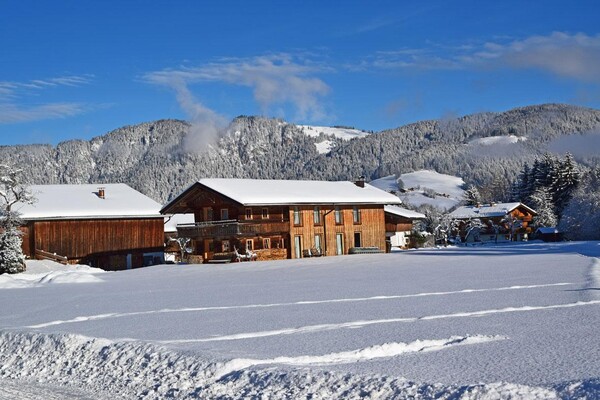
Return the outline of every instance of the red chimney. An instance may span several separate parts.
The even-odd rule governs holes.
[[[105,199],[105,189],[104,187],[100,187],[99,189],[98,187],[98,191],[97,194],[99,198],[104,199]]]
[[[363,176],[361,176],[354,182],[356,186],[363,188],[365,187],[365,177]]]

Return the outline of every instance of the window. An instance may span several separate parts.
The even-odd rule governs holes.
[[[335,219],[335,223],[337,224],[341,224],[343,223],[342,218],[342,212],[339,206],[336,206],[334,210]]]
[[[356,225],[357,224],[361,222],[361,219],[360,210],[358,206],[354,206],[353,209],[353,221]]]
[[[254,248],[253,244],[253,240],[252,239],[248,239],[247,241],[246,239],[246,250],[248,251],[252,251]]]
[[[264,249],[268,249],[271,248],[271,239],[269,238],[264,238],[263,241],[263,247]]]
[[[315,235],[314,238],[315,249],[319,252],[322,252],[321,235]]]
[[[294,237],[294,250],[295,258],[301,258],[302,256],[302,237],[298,235]]]
[[[229,240],[223,240],[222,243],[222,252],[229,252],[230,250],[230,244]]]
[[[248,220],[252,219],[252,209],[250,208],[246,208],[245,211],[245,218]]]
[[[314,224],[316,225],[320,225],[321,223],[321,210],[319,206],[315,206],[313,212],[313,216]]]
[[[298,206],[295,206],[293,209],[293,219],[294,225],[301,225],[300,211]]]
[[[269,217],[269,213],[268,208],[264,207],[263,209],[262,207],[262,215],[261,213],[262,219],[268,219]]]
[[[204,213],[204,221],[212,221],[213,219],[213,209],[209,207],[206,207],[203,209]]]
[[[341,255],[343,254],[344,246],[343,234],[341,233],[337,233],[336,236],[336,253],[337,255]]]
[[[221,216],[221,220],[229,220],[228,209],[224,208],[226,209],[221,209],[220,212]]]
[[[360,232],[355,232],[354,235],[354,246],[357,247],[362,247],[361,234]]]

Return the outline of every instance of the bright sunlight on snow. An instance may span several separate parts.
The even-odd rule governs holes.
[[[600,366],[597,327],[600,323],[600,244],[594,241],[552,244],[535,243],[473,247],[455,247],[377,254],[221,265],[165,265],[127,271],[99,273],[83,266],[66,267],[46,262],[29,262],[26,275],[5,277],[0,282],[0,322],[0,398],[36,398],[36,393],[46,398],[297,398],[542,398],[598,398],[600,391]]]

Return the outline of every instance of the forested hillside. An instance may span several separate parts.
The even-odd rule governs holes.
[[[424,121],[350,140],[323,135],[312,137],[304,133],[302,128],[278,119],[242,116],[234,119],[217,143],[204,152],[192,151],[194,137],[189,135],[191,126],[187,122],[175,120],[163,120],[124,127],[88,141],[79,140],[63,142],[55,147],[48,145],[0,146],[0,158],[23,167],[28,181],[35,184],[124,182],[157,200],[164,203],[196,180],[205,177],[286,178],[344,180],[363,175],[371,179],[423,169],[429,169],[461,177],[468,183],[474,183],[490,196],[500,200],[509,194],[510,183],[521,170],[523,163],[548,151],[557,140],[574,135],[600,132],[600,111],[565,105],[550,104],[516,109],[501,113],[482,113],[451,119]],[[334,143],[330,152],[321,155],[314,144],[326,140]],[[584,163],[593,164],[599,160],[594,155],[585,157]],[[503,140],[477,140],[492,137]]]

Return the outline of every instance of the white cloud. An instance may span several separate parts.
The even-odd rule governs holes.
[[[55,103],[45,104],[33,107],[21,107],[15,104],[6,104],[0,103],[0,124],[5,124],[26,122],[51,119],[63,118],[80,114],[84,112],[85,108],[82,104],[74,103]]]
[[[557,76],[585,82],[600,83],[600,35],[590,36],[583,33],[573,34],[555,32],[546,36],[538,35],[519,40],[511,39],[499,39],[495,42],[474,43],[458,46],[433,45],[429,48],[419,49],[403,49],[392,52],[379,52],[360,64],[362,68],[437,70],[488,68],[532,69],[551,73]]]
[[[88,84],[94,76],[88,75],[82,76],[65,76],[39,80],[32,80],[24,82],[4,81],[0,81],[0,124],[5,124],[18,123],[50,119],[63,118],[80,114],[86,111],[87,107],[80,103],[66,102],[58,102],[42,104],[31,106],[24,105],[20,100],[24,97],[40,94],[38,92],[44,90],[63,86],[76,87]]]
[[[323,119],[326,115],[320,99],[329,92],[330,88],[320,79],[313,76],[317,72],[325,70],[322,66],[315,65],[303,60],[298,60],[288,54],[270,55],[244,59],[226,59],[194,68],[172,69],[148,73],[144,77],[148,82],[165,85],[174,88],[178,85],[208,82],[221,82],[233,85],[249,87],[253,90],[254,99],[258,102],[264,113],[268,113],[273,107],[277,108],[285,104],[291,105],[296,111],[295,118],[315,120]]]

